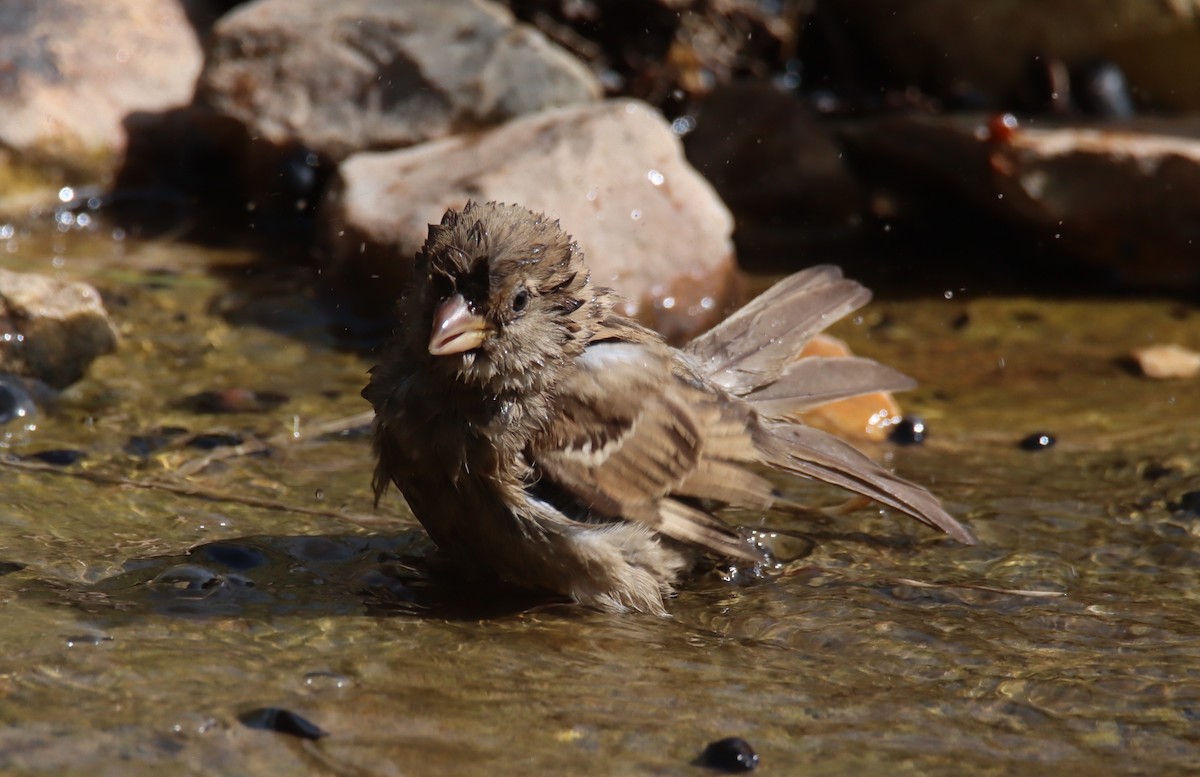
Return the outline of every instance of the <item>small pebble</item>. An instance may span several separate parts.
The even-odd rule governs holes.
[[[311,740],[315,740],[328,735],[326,731],[297,713],[281,708],[267,707],[249,711],[238,716],[239,721],[249,728],[276,732]]]
[[[920,445],[926,440],[927,429],[923,420],[914,416],[904,416],[891,427],[888,438],[892,442],[899,445]]]
[[[21,457],[26,460],[33,460],[56,466],[70,466],[87,457],[87,454],[82,451],[71,449],[54,449],[25,455]]]
[[[218,414],[225,413],[261,412],[270,410],[288,401],[288,397],[279,393],[253,391],[248,389],[232,388],[213,391],[205,391],[185,397],[181,404],[194,412]]]
[[[758,765],[759,757],[745,740],[739,737],[729,737],[711,743],[706,747],[701,757],[702,765],[730,773],[753,771]]]
[[[145,458],[169,444],[172,439],[187,433],[187,430],[180,427],[165,426],[160,427],[157,431],[141,435],[131,435],[123,447],[124,452],[135,457]]]
[[[1135,350],[1132,355],[1133,360],[1143,375],[1150,378],[1163,380],[1192,378],[1200,373],[1200,354],[1175,344],[1158,344]]]
[[[1018,447],[1026,451],[1038,451],[1047,449],[1056,445],[1056,438],[1049,434],[1040,432],[1031,434],[1023,439],[1018,443]]]
[[[199,434],[195,436],[186,443],[190,447],[197,448],[203,450],[210,450],[221,447],[241,445],[243,441],[242,437],[238,435],[225,433],[211,433],[207,434]]]

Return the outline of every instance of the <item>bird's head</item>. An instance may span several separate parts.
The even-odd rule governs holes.
[[[439,225],[431,225],[426,242],[418,254],[409,299],[414,308],[406,319],[418,343],[427,336],[427,349],[435,364],[442,364],[464,382],[496,390],[517,388],[529,381],[532,373],[556,369],[582,352],[586,342],[586,304],[591,298],[587,269],[577,245],[560,228],[558,222],[518,206],[491,202],[484,204],[468,203],[462,211],[448,211]]]

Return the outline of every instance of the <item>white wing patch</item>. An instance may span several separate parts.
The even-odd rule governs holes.
[[[620,366],[624,367],[633,366],[645,368],[650,367],[645,348],[635,344],[616,342],[605,342],[589,346],[579,358],[578,362],[583,368],[591,370],[602,370]]]

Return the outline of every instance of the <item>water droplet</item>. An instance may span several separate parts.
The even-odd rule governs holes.
[[[657,170],[652,169],[648,171],[647,176],[648,180],[655,186],[659,186],[663,183],[665,179],[664,175]]]
[[[58,193],[58,198],[60,202],[65,203],[69,202],[74,199],[75,195],[74,189],[69,186],[63,186]]]
[[[671,126],[674,134],[681,137],[688,134],[696,128],[696,119],[688,114],[674,119]]]
[[[642,216],[642,212],[638,209],[634,209],[630,214],[631,219],[636,220],[634,221],[640,220]]]

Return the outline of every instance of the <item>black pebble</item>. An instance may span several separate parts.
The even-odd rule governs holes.
[[[153,432],[141,435],[131,435],[123,447],[124,452],[130,455],[142,458],[148,457],[153,453],[169,444],[172,439],[188,433],[186,428],[170,426],[164,426]]]
[[[1029,451],[1038,451],[1047,449],[1056,445],[1056,438],[1049,434],[1042,432],[1038,432],[1030,435],[1021,440],[1018,445],[1022,450]]]
[[[187,446],[204,450],[210,450],[221,447],[230,446],[236,446],[242,444],[243,439],[240,435],[221,433],[211,433],[209,434],[198,434],[187,442]]]
[[[925,440],[927,429],[923,420],[914,416],[904,416],[892,426],[889,436],[889,440],[898,445],[915,445],[922,444]]]
[[[329,734],[315,724],[298,714],[286,709],[269,707],[249,711],[238,716],[239,721],[249,728],[276,732],[311,740],[316,740]]]
[[[134,457],[145,458],[166,445],[170,440],[164,435],[134,435],[129,437],[123,448],[124,452]]]
[[[739,737],[729,737],[708,744],[701,757],[701,765],[731,773],[752,771],[758,766],[759,757],[745,740]]]
[[[34,460],[56,466],[68,466],[74,464],[88,456],[85,452],[72,449],[53,449],[25,455],[21,458],[28,460]]]
[[[210,561],[234,570],[245,571],[261,566],[268,561],[267,556],[258,550],[250,547],[229,542],[219,542],[202,546],[193,550],[193,554],[203,557]]]
[[[1179,511],[1200,517],[1200,491],[1185,492],[1180,498],[1179,503]]]

